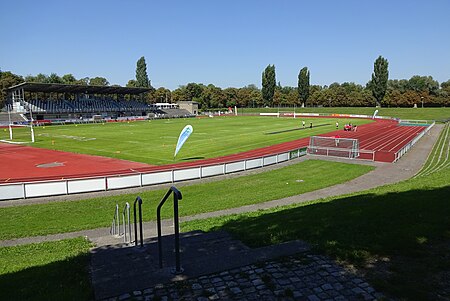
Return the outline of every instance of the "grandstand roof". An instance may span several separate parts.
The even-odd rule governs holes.
[[[150,91],[150,88],[134,87],[108,86],[77,85],[60,84],[52,83],[39,83],[25,82],[8,88],[8,91],[11,92],[15,90],[22,89],[27,92],[35,92],[58,93],[75,93],[98,94],[133,94],[133,95],[145,93]]]

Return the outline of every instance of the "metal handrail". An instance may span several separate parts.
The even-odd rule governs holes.
[[[159,267],[161,268],[163,267],[162,248],[161,220],[161,216],[160,212],[162,207],[171,193],[173,193],[174,199],[174,213],[175,247],[175,255],[176,267],[174,273],[179,274],[183,272],[180,263],[179,228],[178,204],[178,200],[182,200],[182,195],[180,191],[176,187],[172,186],[167,192],[163,198],[160,202],[157,208],[157,225],[158,239],[159,261]]]
[[[113,235],[119,235],[120,230],[119,211],[119,206],[120,205],[116,204],[115,211],[111,226],[110,230],[110,234]]]
[[[130,206],[128,202],[127,201],[122,211],[123,232],[124,239],[124,243],[128,243],[127,242],[131,243],[132,238],[131,236],[131,232],[130,213]],[[128,231],[128,235],[127,237],[127,233]]]
[[[142,200],[139,196],[135,199],[134,203],[133,208],[134,206],[134,222],[135,242],[135,246],[138,246],[137,225],[136,205],[138,202],[139,206],[139,217],[140,237],[140,247],[143,247],[143,234],[142,215]]]

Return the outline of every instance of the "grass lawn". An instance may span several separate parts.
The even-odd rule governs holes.
[[[80,238],[10,247],[0,247],[0,292],[2,300],[93,300],[93,294],[88,276],[88,256],[91,245],[85,238]]]
[[[372,116],[377,108],[379,116],[384,116],[397,117],[402,119],[421,120],[446,120],[450,119],[450,107],[434,108],[389,108],[359,107],[323,107],[321,108],[296,108],[296,113],[312,113],[310,112],[319,113],[325,113],[332,114],[330,113],[349,114],[360,114]],[[250,113],[253,112],[257,113],[262,112],[277,112],[278,108],[269,109],[255,108],[245,108],[238,112]],[[288,108],[279,108],[283,111],[288,111]]]
[[[252,116],[226,117],[178,119],[96,124],[87,124],[56,126],[35,127],[36,142],[31,146],[51,149],[116,158],[157,165],[179,162],[196,159],[210,158],[237,153],[302,138],[334,131],[336,119],[316,118],[304,118],[308,126],[311,121],[316,128],[300,129],[301,119]],[[186,124],[192,124],[194,131],[174,160],[173,155],[180,132]],[[338,121],[342,124],[350,121],[355,124],[361,125],[373,121],[367,120],[342,118]],[[9,132],[5,128],[0,133],[0,139],[8,139]],[[25,131],[30,130],[25,128],[16,128],[15,132]],[[268,134],[268,132],[286,131],[276,134]]]
[[[426,162],[421,170],[416,176],[417,177],[427,175],[432,173],[446,168],[450,166],[450,159],[449,155],[450,151],[450,123],[446,123],[441,133],[438,141],[435,145],[433,149]]]
[[[303,162],[274,170],[225,180],[187,186],[180,188],[184,198],[180,201],[180,215],[184,216],[236,207],[263,202],[308,192],[348,181],[370,171],[374,168],[369,166],[315,160],[308,160]],[[110,226],[116,202],[123,208],[126,201],[132,203],[137,195],[121,195],[77,201],[60,202],[36,205],[28,205],[4,208],[0,208],[0,240],[31,236],[61,233],[101,227]],[[144,220],[156,220],[156,207],[166,191],[159,190],[143,192],[139,195],[143,198]],[[164,206],[162,213],[163,218],[167,218],[172,216],[171,206]]]
[[[450,271],[450,165],[447,168],[419,178],[412,179],[399,183],[345,196],[337,197],[291,206],[219,218],[193,221],[181,224],[183,231],[194,230],[226,230],[247,244],[254,247],[278,243],[298,239],[305,240],[321,251],[341,261],[355,265],[367,274],[369,280],[376,288],[406,300],[436,300],[436,294],[443,294],[443,284],[447,291],[446,298],[450,298],[448,275]]]

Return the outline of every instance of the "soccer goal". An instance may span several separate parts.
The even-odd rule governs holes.
[[[10,124],[7,128],[5,127],[1,130],[0,141],[8,143],[17,144],[33,143],[35,141],[34,130],[32,125],[24,124]]]
[[[295,117],[299,114],[296,114],[296,106],[292,107],[278,107],[278,113],[277,111],[278,117],[286,117],[297,118]]]
[[[35,137],[34,132],[33,125],[30,121],[18,124],[11,122],[10,109],[8,105],[8,115],[9,119],[8,126],[0,129],[0,141],[3,142],[17,144],[31,143],[35,142]]]
[[[311,136],[310,141],[308,149],[309,154],[330,156],[350,158],[355,158],[359,157],[359,143],[358,139],[346,138],[335,137],[331,137]]]

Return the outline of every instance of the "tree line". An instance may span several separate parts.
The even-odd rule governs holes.
[[[276,74],[275,65],[268,65],[262,73],[261,83],[262,89],[252,84],[240,88],[230,87],[223,89],[212,84],[190,83],[180,86],[172,91],[164,87],[153,88],[147,74],[147,67],[144,56],[138,60],[136,66],[136,78],[128,80],[127,87],[148,87],[150,91],[145,98],[148,103],[164,102],[175,103],[181,101],[197,101],[202,109],[232,107],[236,106],[240,107],[315,106],[331,107],[354,106],[410,107],[415,106],[450,106],[450,80],[440,83],[431,76],[423,76],[415,75],[408,79],[388,79],[388,61],[381,56],[374,62],[374,71],[370,81],[364,86],[353,82],[335,83],[328,85],[310,85],[310,72],[306,66],[299,70],[297,87],[282,86],[280,82],[276,83]],[[84,78],[76,79],[71,73],[60,76],[54,73],[48,75],[42,74],[22,76],[6,71],[0,71],[0,107],[2,107],[6,98],[6,89],[14,85],[25,82],[53,83],[87,85],[110,86],[109,81],[103,77]]]

